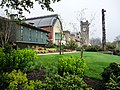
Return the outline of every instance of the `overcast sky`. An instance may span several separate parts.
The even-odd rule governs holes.
[[[69,23],[76,23],[76,26],[79,30],[79,23],[77,19],[77,12],[82,10],[82,9],[86,8],[85,13],[86,18],[89,20],[90,20],[92,14],[95,14],[95,20],[91,23],[96,24],[92,27],[91,25],[90,30],[90,38],[102,37],[101,18],[101,9],[105,9],[106,11],[105,15],[106,27],[107,41],[113,41],[117,35],[118,36],[120,33],[120,22],[119,24],[120,18],[120,0],[60,0],[62,1],[52,4],[52,8],[54,9],[54,12],[50,12],[45,10],[41,10],[41,7],[37,4],[35,4],[33,9],[31,9],[31,13],[25,13],[26,18],[41,16],[46,15],[55,14],[59,14],[63,20],[62,19],[64,30],[68,30],[73,32],[73,28],[72,27]],[[0,14],[2,15],[1,12]],[[77,29],[76,31],[78,31]]]

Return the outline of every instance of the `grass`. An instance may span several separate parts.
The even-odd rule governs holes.
[[[84,58],[87,65],[87,70],[86,68],[85,76],[91,77],[92,78],[101,80],[102,79],[101,74],[103,71],[105,67],[106,67],[112,62],[120,63],[120,56],[117,56],[105,54],[94,52],[85,52],[84,54]],[[69,57],[73,56],[75,57],[79,57],[80,53],[76,52],[77,53],[72,53],[61,55],[53,55],[55,54],[49,55],[43,55],[39,56],[39,60],[38,58],[37,62],[42,64],[42,66],[46,68],[48,70],[55,70],[52,72],[57,72],[57,66],[59,58],[65,57]]]
[[[84,54],[85,62],[86,62],[88,67],[85,73],[85,75],[96,79],[102,79],[101,74],[103,71],[105,67],[106,67],[112,62],[120,63],[120,56],[117,56],[105,54],[94,52],[87,52]]]

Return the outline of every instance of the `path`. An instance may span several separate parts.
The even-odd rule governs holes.
[[[61,52],[55,52],[53,53],[40,53],[37,55],[46,55],[55,54],[59,54]],[[64,54],[69,53],[73,53],[77,51],[73,51],[71,52],[64,52]],[[63,53],[63,52],[62,51],[62,53]]]

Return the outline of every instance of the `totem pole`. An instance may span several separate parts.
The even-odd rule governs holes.
[[[105,16],[104,12],[106,12],[106,10],[102,9],[102,48],[104,52],[106,49],[106,37],[105,24]]]

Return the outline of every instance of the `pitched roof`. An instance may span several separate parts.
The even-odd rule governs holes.
[[[19,21],[14,21],[16,24],[24,26],[38,30],[45,32],[50,33],[49,31],[44,31],[46,30],[41,29],[30,24],[24,23],[26,22],[19,23]],[[0,21],[2,19],[3,20],[7,20],[9,22],[13,20],[0,16]]]
[[[19,25],[25,26],[31,28],[38,30],[45,32],[50,33],[50,32],[36,27],[26,23],[22,23]]]
[[[33,23],[33,26],[40,27],[42,27],[53,26],[56,20],[59,19],[57,14],[55,14],[51,15],[43,16],[39,17],[29,18],[24,21],[29,24],[29,23]]]

